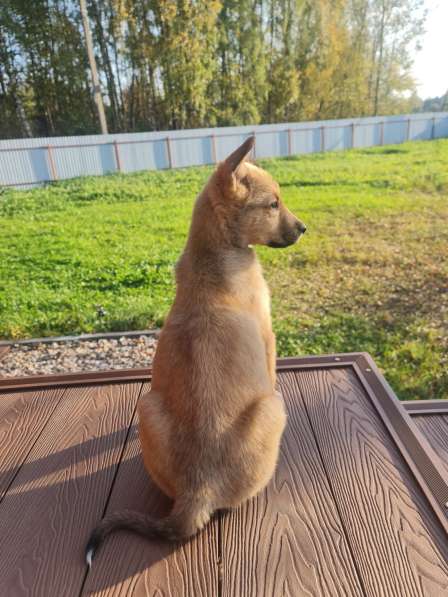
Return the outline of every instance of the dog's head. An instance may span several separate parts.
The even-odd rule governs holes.
[[[287,209],[280,197],[280,187],[265,170],[245,160],[254,145],[254,138],[250,137],[246,141],[220,164],[213,178],[218,191],[222,198],[220,202],[220,210],[226,212],[229,230],[236,245],[243,247],[254,244],[266,245],[275,248],[286,247],[295,243],[306,230],[306,226]]]

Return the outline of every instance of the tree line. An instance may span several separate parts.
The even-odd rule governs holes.
[[[421,0],[87,0],[87,10],[109,132],[126,132],[309,120],[395,113],[417,109],[419,105],[415,82],[411,76],[412,56],[423,32],[425,16]],[[0,7],[0,137],[45,136],[95,133],[99,131],[79,0],[2,0]]]
[[[444,95],[436,97],[428,98],[423,101],[421,105],[420,111],[427,112],[448,111],[448,90]]]

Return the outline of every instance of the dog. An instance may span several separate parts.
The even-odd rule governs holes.
[[[150,538],[183,541],[201,530],[215,511],[234,508],[258,493],[271,479],[277,463],[281,438],[286,422],[286,413],[281,395],[276,392],[276,346],[271,324],[269,291],[252,245],[256,244],[279,248],[294,244],[306,230],[305,225],[290,212],[281,200],[279,186],[267,172],[246,160],[255,142],[251,136],[219,165],[196,200],[187,242],[176,268],[176,296],[161,333],[154,359],[151,391],[141,398],[138,405],[140,441],[146,470],[163,492],[174,500],[173,509],[167,517],[160,519],[132,511],[113,513],[102,520],[93,532],[86,548],[86,561],[90,567],[95,552],[107,535],[116,530],[130,530]]]

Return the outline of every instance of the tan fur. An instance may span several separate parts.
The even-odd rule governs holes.
[[[275,340],[271,324],[269,291],[251,244],[270,244],[286,246],[295,242],[305,227],[280,201],[278,184],[262,169],[243,160],[253,145],[249,139],[219,166],[196,201],[188,241],[176,269],[177,290],[175,299],[160,336],[153,365],[152,389],[139,401],[139,430],[144,462],[149,474],[165,493],[174,499],[182,518],[177,536],[187,536],[199,530],[217,509],[235,507],[261,490],[269,481],[275,468],[286,417],[282,399],[275,389]]]
[[[250,244],[281,240],[280,225],[293,229],[298,221],[283,205],[276,211],[269,206],[279,195],[279,187],[265,171],[251,164],[241,164],[235,172],[225,163],[218,168],[197,200],[188,241],[176,269],[177,294],[160,337],[153,365],[152,389],[139,403],[140,433],[145,464],[150,474],[165,492],[174,498],[186,492],[205,492],[210,498],[210,511],[237,505],[263,488],[272,475],[277,459],[280,439],[286,421],[282,399],[275,393],[275,341],[271,324],[269,292],[260,265]]]

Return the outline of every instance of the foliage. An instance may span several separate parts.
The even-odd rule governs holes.
[[[448,89],[445,94],[439,97],[428,98],[422,102],[421,106],[419,111],[423,112],[436,111],[448,111]]]
[[[86,0],[110,132],[175,129],[193,127],[334,118],[409,111],[418,105],[415,83],[410,75],[411,56],[420,39],[424,24],[423,0],[194,0]],[[98,131],[78,0],[4,0],[0,7],[0,137],[91,133]]]
[[[274,323],[281,355],[367,350],[375,357],[401,398],[448,398],[448,202],[448,139],[337,153],[317,154],[265,161],[264,165],[280,183],[286,204],[306,222],[309,231],[297,245],[285,250],[257,249],[272,291]],[[210,173],[209,167],[77,179],[30,191],[9,190],[0,196],[0,335],[9,338],[144,328],[161,325],[174,295],[173,267],[185,242],[193,201]]]

